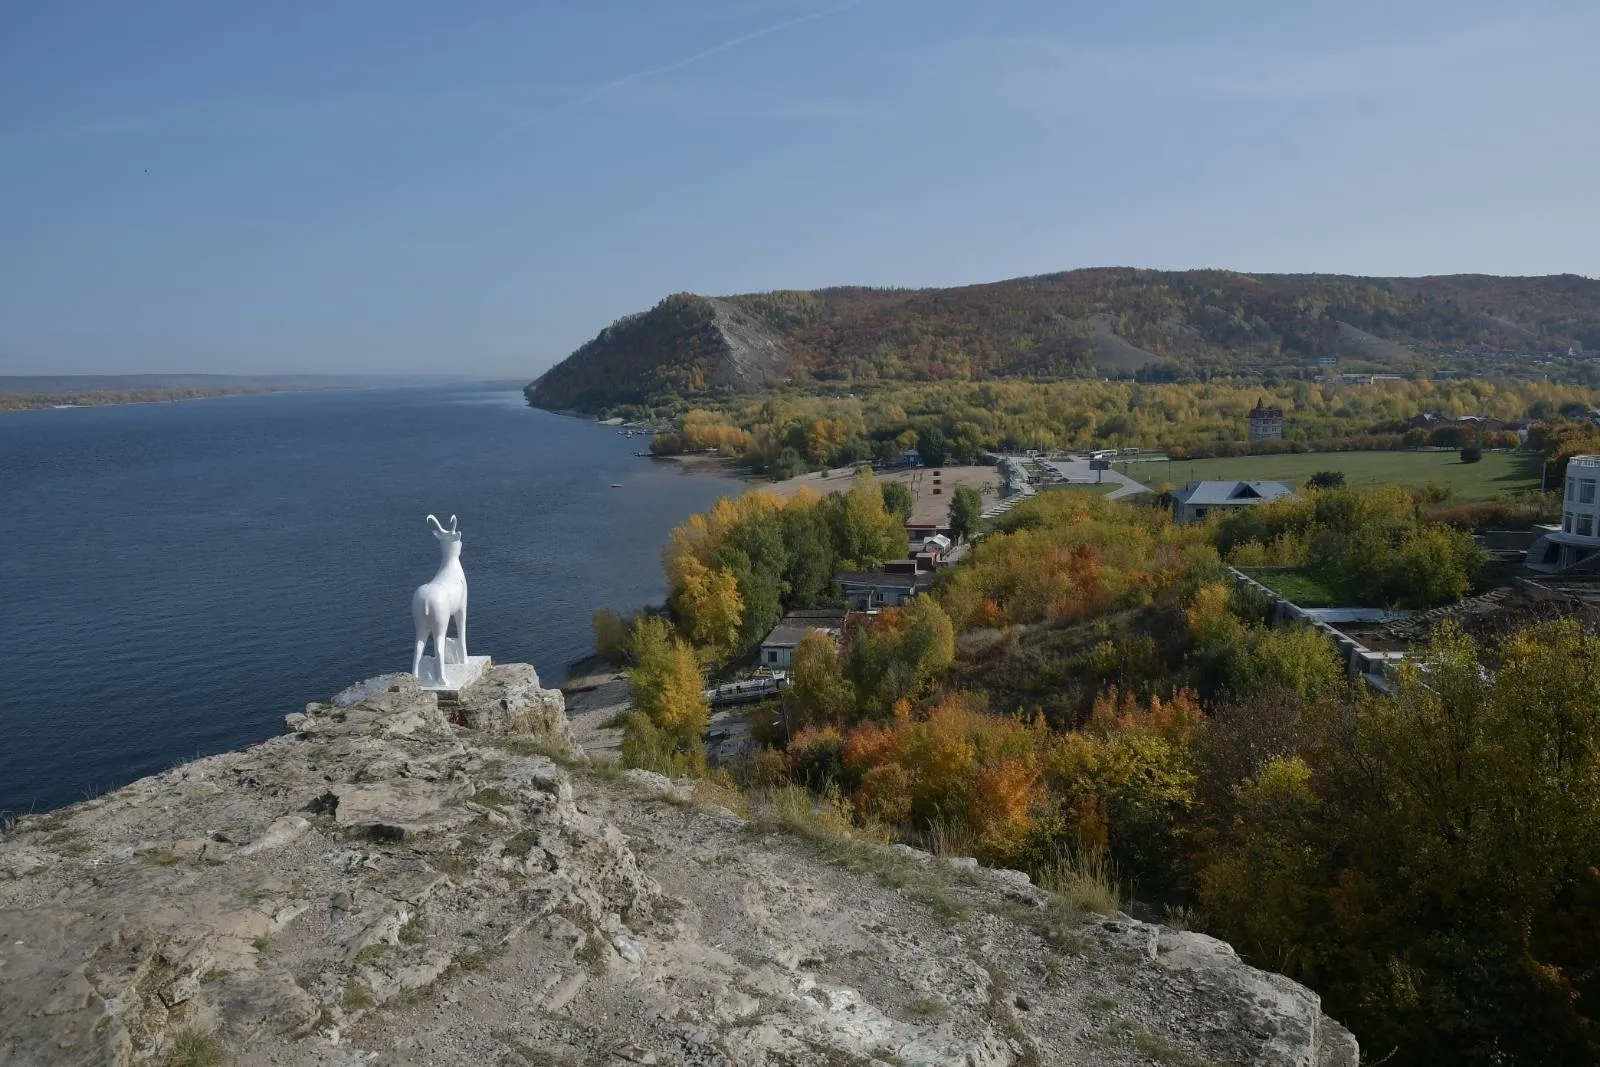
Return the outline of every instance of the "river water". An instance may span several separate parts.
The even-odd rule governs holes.
[[[182,403],[0,414],[0,813],[54,808],[196,757],[255,742],[279,732],[283,715],[366,677],[411,666],[410,592],[433,575],[439,552],[423,517],[459,515],[470,594],[470,651],[535,665],[548,685],[591,648],[590,614],[598,605],[624,609],[662,599],[660,550],[671,527],[739,485],[633,456],[646,443],[604,427],[527,408],[512,387],[446,386],[230,397]]]

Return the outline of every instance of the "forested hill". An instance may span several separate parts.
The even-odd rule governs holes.
[[[1600,281],[1577,276],[1507,277],[1475,275],[1399,278],[1097,268],[948,289],[833,288],[709,298],[683,292],[615,323],[528,387],[529,402],[540,407],[589,411],[722,392],[752,392],[783,381],[859,382],[1150,373],[1153,363],[1184,369],[1312,365],[1323,358],[1404,369],[1425,357],[1475,345],[1514,351],[1600,350]]]

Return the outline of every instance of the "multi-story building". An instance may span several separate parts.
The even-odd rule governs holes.
[[[1568,460],[1560,526],[1545,526],[1543,534],[1528,551],[1525,564],[1531,569],[1553,573],[1563,571],[1600,553],[1600,455],[1577,455]]]
[[[1266,407],[1262,401],[1258,399],[1257,405],[1248,413],[1249,439],[1253,441],[1282,438],[1284,418],[1282,409],[1275,407]]]

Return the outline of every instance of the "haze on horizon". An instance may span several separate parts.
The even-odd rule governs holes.
[[[245,5],[33,1],[0,5],[0,373],[464,373],[531,378],[615,319],[681,289],[712,294],[835,285],[950,285],[1100,265],[1393,274],[1600,274],[1599,5],[1580,0],[1306,0],[1131,0],[1116,4],[1038,0],[716,0],[437,4],[421,0]]]

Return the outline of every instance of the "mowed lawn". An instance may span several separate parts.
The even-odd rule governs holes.
[[[1166,482],[1179,486],[1194,480],[1274,480],[1298,488],[1319,471],[1342,471],[1349,486],[1390,483],[1413,488],[1433,483],[1450,486],[1454,502],[1478,502],[1506,494],[1540,489],[1541,457],[1536,453],[1486,452],[1477,464],[1462,464],[1456,451],[1389,451],[1294,454],[1181,461],[1152,460],[1114,463],[1116,469],[1158,491]]]

